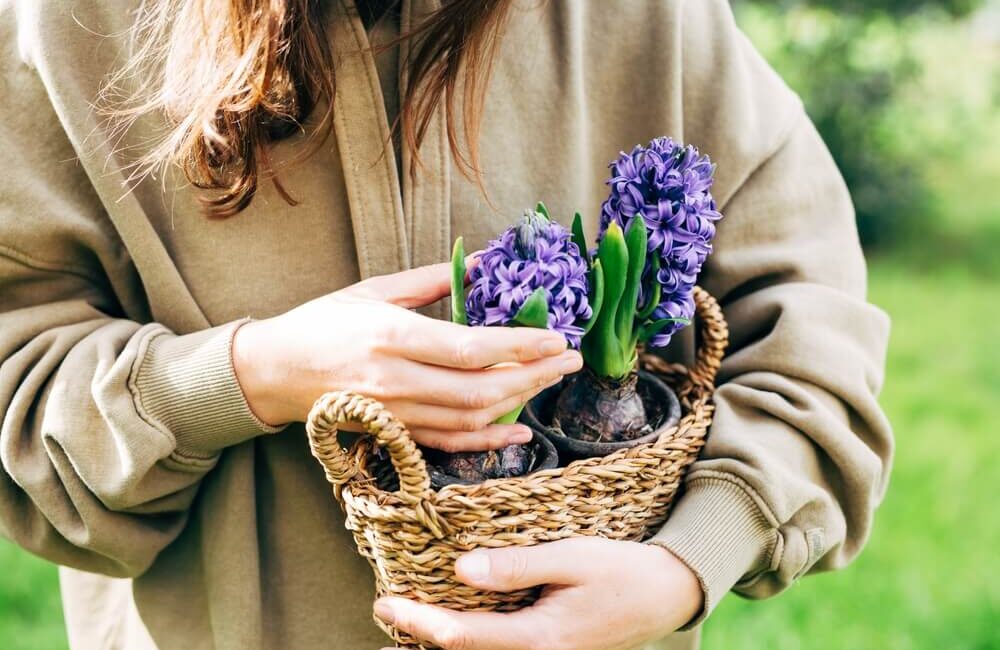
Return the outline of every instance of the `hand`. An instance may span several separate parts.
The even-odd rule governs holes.
[[[545,584],[540,599],[531,606],[512,613],[460,612],[396,597],[380,598],[375,604],[376,616],[419,639],[452,650],[629,650],[671,633],[697,615],[703,607],[703,593],[698,580],[691,570],[665,548],[645,544],[580,537],[533,546],[474,551],[461,557],[456,564],[456,576],[461,582],[487,590],[502,592]]]
[[[485,450],[528,441],[532,432],[522,425],[495,425],[490,423],[582,366],[580,354],[566,349],[566,340],[558,333],[541,329],[502,327],[468,327],[422,316],[409,310],[433,303],[450,293],[450,264],[440,264],[369,279],[307,303],[274,318],[246,323],[237,330],[233,343],[233,367],[251,409],[262,421],[273,424],[304,420],[314,401],[326,391],[349,389],[379,400],[406,425],[417,443],[451,452]]]

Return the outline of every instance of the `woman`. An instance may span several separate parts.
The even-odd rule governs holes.
[[[663,134],[695,144],[718,164],[715,193],[725,217],[700,283],[722,301],[732,330],[732,348],[723,366],[713,429],[668,523],[646,544],[583,539],[467,555],[457,564],[460,579],[492,590],[554,584],[535,606],[514,614],[456,613],[392,598],[374,603],[374,613],[426,640],[453,649],[695,647],[698,625],[730,589],[754,598],[775,594],[806,573],[842,566],[860,551],[885,486],[892,441],[877,402],[889,322],[865,300],[865,271],[847,191],[801,105],[740,35],[724,0],[618,2],[405,1],[398,5],[340,0],[172,0],[76,2],[17,0],[0,8],[2,91],[0,142],[8,161],[0,178],[0,531],[26,549],[59,564],[66,618],[73,648],[173,649],[374,648],[387,644],[373,622],[370,569],[354,550],[321,471],[310,456],[301,423],[313,399],[329,389],[350,388],[378,397],[409,424],[420,443],[449,450],[491,448],[526,438],[523,427],[488,425],[496,415],[581,366],[550,331],[461,328],[415,312],[447,294],[444,261],[453,235],[480,246],[541,197],[558,216],[584,209],[592,232],[605,190],[603,164],[621,149]],[[668,350],[674,359],[690,360],[695,345],[690,331]]]

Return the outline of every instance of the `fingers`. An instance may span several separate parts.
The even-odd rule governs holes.
[[[491,447],[477,448],[469,445],[480,443],[453,441],[456,447],[448,447],[435,444],[432,440],[441,440],[440,436],[451,436],[460,440],[471,432],[482,432],[492,425],[496,420],[524,404],[545,388],[560,381],[561,376],[544,385],[529,390],[485,408],[477,409],[461,409],[421,403],[405,402],[393,403],[391,410],[396,417],[407,424],[413,437],[422,444],[446,451],[484,450]],[[492,428],[489,439],[500,441],[505,433],[509,435],[519,435],[520,428],[510,429]],[[507,442],[500,447],[525,441],[519,440]],[[419,439],[426,431],[427,435],[426,441]]]
[[[405,390],[406,394],[395,396],[401,399],[474,411],[489,409],[496,414],[494,419],[515,407],[518,396],[531,391],[537,391],[560,380],[564,376],[578,371],[582,366],[582,358],[577,351],[566,351],[562,355],[524,364],[504,365],[477,371],[448,369],[434,366],[415,365],[401,369],[401,374],[394,384],[398,390]]]
[[[410,428],[411,438],[420,445],[437,449],[450,453],[473,451],[485,451],[502,448],[514,444],[524,444],[531,440],[532,432],[528,427],[518,424],[491,424],[480,430],[469,432],[458,432],[429,429]]]
[[[438,646],[446,650],[520,650],[538,646],[538,634],[544,632],[544,628],[533,620],[539,618],[526,610],[513,614],[504,614],[488,612],[459,612],[441,607],[419,603],[396,597],[380,598],[375,604],[376,616],[421,640]]]
[[[398,337],[396,351],[404,357],[418,362],[459,369],[479,369],[506,362],[527,362],[557,355],[567,350],[566,340],[560,333],[545,329],[518,327],[469,327],[412,314],[405,330],[405,335]]]
[[[468,279],[468,275],[474,267],[478,266],[480,261],[480,257],[484,251],[481,249],[466,255],[465,259],[466,275],[466,279]]]
[[[473,551],[460,557],[456,564],[456,577],[466,584],[487,590],[504,592],[541,585],[580,585],[590,574],[589,568],[600,564],[601,554],[606,552],[604,540],[589,538],[573,538],[526,547],[514,547]]]
[[[450,294],[450,279],[451,267],[448,262],[420,267],[397,273],[372,277],[341,290],[339,295],[386,302],[408,309],[413,309],[430,304]]]

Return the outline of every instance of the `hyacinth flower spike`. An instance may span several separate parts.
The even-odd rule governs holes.
[[[528,210],[518,224],[509,228],[488,246],[469,273],[469,292],[464,285],[466,273],[463,238],[456,239],[452,257],[452,320],[457,323],[471,325],[510,325],[552,329],[564,335],[570,348],[579,348],[583,336],[595,324],[602,296],[603,280],[600,265],[592,268],[586,253],[563,226],[551,220],[545,204],[539,203],[534,211]],[[521,409],[517,409],[500,420],[506,422],[515,422]]]
[[[482,252],[476,263],[467,273],[462,237],[457,239],[453,248],[451,283],[453,322],[473,326],[521,326],[552,329],[563,334],[569,347],[578,348],[583,337],[595,323],[600,300],[602,278],[599,264],[591,265],[568,230],[550,219],[546,207],[540,203],[534,211],[528,210],[518,224],[507,229]],[[437,463],[443,470],[467,480],[476,480],[521,475],[531,467],[530,449],[525,445],[513,445],[500,450],[449,454]],[[498,423],[516,423],[523,405],[498,419]]]
[[[694,283],[711,249],[716,223],[721,217],[710,191],[715,166],[692,146],[683,146],[669,138],[656,138],[646,146],[636,146],[631,153],[623,153],[611,164],[610,195],[603,205],[595,264],[603,267],[603,303],[595,323],[581,343],[585,367],[560,394],[552,421],[568,436],[592,442],[614,442],[636,438],[650,431],[642,401],[637,392],[637,349],[641,342],[650,347],[666,347],[674,333],[691,322],[694,314]],[[575,240],[587,242],[579,217],[572,226]]]
[[[468,317],[465,302],[465,280],[467,272],[463,239],[459,236],[454,243],[451,262],[452,268],[451,284],[452,322],[459,324],[468,325]],[[541,328],[548,328],[548,298],[544,288],[540,287],[534,290],[512,317],[510,322],[521,326]],[[516,422],[523,408],[523,404],[498,419],[496,423],[510,424]]]

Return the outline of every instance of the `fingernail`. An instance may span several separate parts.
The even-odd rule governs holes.
[[[477,582],[481,582],[488,579],[490,571],[490,561],[487,553],[474,551],[459,558],[456,567],[465,578]]]
[[[566,348],[565,342],[553,339],[549,339],[542,342],[539,346],[539,352],[544,356],[551,356],[557,354]]]
[[[572,357],[565,359],[561,364],[560,368],[564,374],[569,374],[575,372],[581,368],[581,359],[579,355],[573,353]]]
[[[384,599],[379,599],[374,604],[374,612],[377,617],[383,621],[390,624],[394,623],[394,612],[390,603]]]
[[[507,445],[516,444],[522,444],[532,440],[533,435],[530,429],[526,427],[518,427],[518,430],[507,437]]]
[[[560,373],[553,376],[548,377],[544,378],[540,381],[538,385],[539,389],[544,389],[557,384],[562,381],[564,374]]]
[[[478,250],[465,256],[465,263],[467,270],[471,270],[471,268],[475,266],[479,263],[479,259],[484,250]]]

